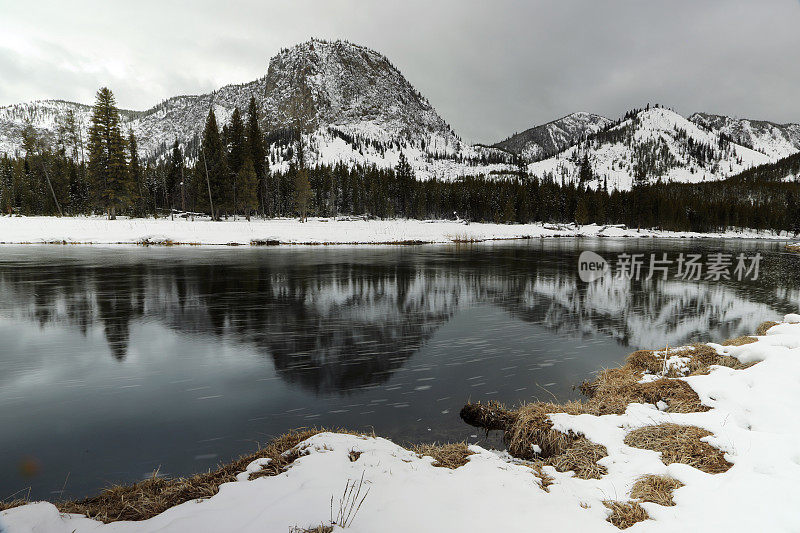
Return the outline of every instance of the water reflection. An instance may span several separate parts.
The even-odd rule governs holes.
[[[254,445],[291,428],[314,425],[373,430],[397,440],[482,440],[457,418],[464,400],[497,400],[512,404],[538,398],[575,398],[572,386],[602,367],[613,365],[632,349],[732,337],[752,332],[758,324],[800,307],[800,257],[783,253],[780,244],[662,241],[547,241],[460,247],[409,247],[236,249],[56,247],[0,247],[0,452],[0,499],[31,486],[33,497],[49,497],[69,480],[67,495],[82,496],[110,483],[137,480],[156,469],[169,474],[189,474],[252,449]],[[760,251],[765,255],[761,279],[755,282],[609,281],[586,285],[576,278],[577,257],[584,248],[601,252]],[[42,466],[36,478],[21,478],[17,465],[31,456]]]
[[[604,334],[631,348],[681,343],[748,333],[765,317],[794,311],[799,300],[797,258],[773,244],[750,244],[775,250],[766,259],[761,280],[754,282],[712,282],[608,280],[587,285],[578,280],[574,268],[581,243],[487,246],[456,250],[429,248],[358,251],[339,249],[327,253],[305,250],[234,253],[228,251],[122,250],[69,250],[62,254],[35,248],[15,248],[0,261],[0,313],[3,317],[34,322],[41,327],[57,325],[75,328],[83,334],[96,325],[102,328],[112,358],[123,362],[129,350],[131,323],[138,320],[155,321],[183,334],[208,334],[249,344],[271,359],[280,378],[318,393],[344,392],[384,382],[460,309],[490,302],[517,319],[569,335]],[[683,242],[631,243],[628,248],[676,249]],[[701,243],[708,248],[733,246],[717,243]]]

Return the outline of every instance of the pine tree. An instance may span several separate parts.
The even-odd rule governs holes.
[[[258,209],[258,182],[254,167],[252,160],[248,157],[244,162],[236,176],[237,181],[236,185],[238,201],[238,205],[244,209],[245,215],[249,221],[251,212]]]
[[[300,216],[300,221],[304,223],[307,219],[307,212],[312,193],[307,170],[302,167],[297,169],[295,175],[295,203]]]
[[[89,133],[89,176],[95,196],[96,205],[103,207],[108,214],[109,219],[114,219],[117,209],[124,209],[130,202],[132,188],[129,179],[125,154],[125,142],[121,132],[119,114],[113,94],[106,86],[97,91]]]
[[[401,152],[399,158],[397,166],[395,168],[395,173],[397,178],[399,190],[399,194],[401,201],[400,209],[402,215],[407,217],[411,216],[411,203],[413,192],[412,187],[414,180],[414,172],[403,152]]]
[[[167,164],[168,164],[165,193],[168,199],[168,205],[171,209],[175,209],[180,205],[181,210],[185,210],[184,204],[183,185],[182,185],[184,173],[184,158],[177,139],[175,139],[173,144],[172,151]]]
[[[588,224],[589,220],[589,208],[586,193],[580,195],[580,197],[577,202],[575,210],[575,222],[580,225]]]
[[[258,121],[258,112],[255,97],[251,96],[248,109],[248,119],[246,131],[247,153],[253,164],[257,180],[257,186],[259,201],[262,213],[266,213],[268,205],[267,176],[269,172],[269,165],[266,155],[263,134]]]
[[[71,162],[69,172],[69,184],[68,188],[69,202],[69,210],[72,215],[86,213],[88,210],[89,190],[86,181],[83,176],[83,167],[79,167],[75,162]]]
[[[199,164],[201,165],[205,175],[205,183],[200,183],[198,187],[198,198],[202,198],[201,205],[207,206],[214,220],[219,219],[221,212],[229,207],[230,196],[229,192],[230,184],[229,173],[226,162],[225,153],[213,109],[210,108],[203,135]]]
[[[238,173],[244,163],[247,152],[247,146],[245,134],[245,129],[238,106],[233,111],[227,133],[228,150],[228,165],[229,169],[234,175]]]
[[[137,216],[145,216],[147,213],[147,192],[144,183],[142,171],[138,153],[138,143],[132,130],[130,130],[128,135],[129,163],[129,176],[132,189],[134,191],[132,195],[132,203],[134,207],[134,214]]]
[[[14,205],[13,176],[13,168],[10,160],[4,154],[2,161],[0,164],[0,215],[5,214],[12,214]]]

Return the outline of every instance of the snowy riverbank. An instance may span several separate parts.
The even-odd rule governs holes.
[[[381,220],[355,220],[314,218],[302,224],[296,219],[262,219],[213,222],[207,219],[120,219],[109,221],[102,217],[16,217],[2,216],[0,220],[0,244],[40,243],[121,244],[247,245],[257,242],[272,244],[388,244],[470,242],[492,240],[555,237],[721,238],[776,239],[788,240],[789,236],[751,230],[704,234],[700,233],[629,229],[622,226],[527,224],[509,224],[465,223],[458,221],[426,221],[401,219]]]
[[[365,498],[350,527],[333,531],[404,533],[412,531],[461,532],[505,531],[546,531],[550,532],[619,531],[605,519],[610,513],[604,500],[628,501],[633,483],[644,474],[666,475],[683,484],[673,492],[674,506],[641,503],[650,518],[634,524],[628,531],[671,532],[689,529],[707,532],[800,531],[800,494],[795,488],[800,475],[800,415],[794,401],[800,397],[800,315],[786,315],[785,322],[767,329],[765,334],[738,345],[709,345],[719,353],[754,365],[740,370],[712,365],[709,373],[682,378],[711,410],[698,412],[667,412],[664,407],[632,402],[622,415],[549,415],[555,429],[574,432],[606,447],[608,455],[597,462],[608,470],[600,479],[581,479],[546,465],[543,469],[553,482],[543,491],[542,480],[525,462],[509,460],[508,455],[473,446],[467,464],[453,470],[433,466],[431,457],[421,457],[384,439],[322,432],[298,445],[305,451],[281,474],[250,480],[242,474],[239,481],[224,484],[218,494],[207,500],[186,502],[146,521],[104,524],[76,515],[60,514],[51,503],[35,503],[0,513],[0,519],[11,533],[37,531],[60,532],[220,532],[225,531],[286,532],[295,527],[313,527],[330,522],[332,496],[335,517],[339,498],[349,480],[363,480]],[[701,439],[724,452],[724,459],[733,465],[725,472],[710,474],[683,463],[663,464],[659,452],[628,446],[623,440],[633,429],[665,423],[698,426],[713,434]],[[252,463],[247,471],[258,471],[262,466]]]

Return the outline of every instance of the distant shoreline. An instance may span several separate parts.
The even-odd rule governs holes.
[[[470,223],[461,221],[403,219],[369,220],[351,218],[311,218],[304,224],[293,218],[213,221],[207,218],[198,219],[140,218],[130,219],[122,217],[112,220],[97,216],[88,217],[2,216],[0,220],[0,244],[11,245],[35,244],[178,246],[260,246],[387,245],[458,244],[498,241],[555,238],[602,238],[751,239],[785,241],[794,241],[798,238],[786,233],[733,229],[723,233],[676,232],[651,229],[631,229],[622,225],[522,224]]]

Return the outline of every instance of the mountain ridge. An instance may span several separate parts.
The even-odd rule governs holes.
[[[573,145],[579,140],[589,134],[595,133],[612,122],[609,119],[600,115],[584,111],[578,111],[536,126],[515,134],[490,146],[508,151],[529,161],[540,159],[547,154],[555,154]]]
[[[502,151],[465,144],[430,103],[385,56],[368,48],[345,41],[312,40],[282,50],[271,58],[266,74],[250,82],[226,85],[207,94],[171,96],[145,111],[124,111],[121,118],[123,129],[130,129],[138,136],[140,153],[147,158],[163,157],[176,138],[191,159],[196,153],[208,110],[214,109],[219,124],[226,124],[236,106],[244,113],[252,95],[256,98],[265,132],[289,128],[301,131],[313,153],[308,154],[312,163],[374,164],[383,167],[396,166],[401,151],[405,152],[412,166],[421,177],[453,178],[457,176],[510,170],[510,157]],[[43,137],[54,143],[57,136],[57,119],[73,111],[83,137],[87,137],[91,107],[85,104],[50,100],[0,107],[0,151],[11,154],[20,151],[22,132],[28,123]],[[289,165],[281,148],[275,145],[270,152],[271,163],[279,168]]]
[[[718,132],[705,130],[674,111],[661,107],[654,107],[628,113],[624,119],[550,158],[532,163],[528,167],[529,173],[542,179],[576,183],[595,188],[604,187],[620,190],[630,190],[635,184],[652,183],[657,181],[695,183],[706,181],[717,181],[737,174],[752,167],[771,162],[767,155],[737,144]]]
[[[595,187],[610,182],[612,187],[629,188],[638,182],[717,180],[800,151],[800,124],[781,124],[697,112],[687,118],[661,107],[643,110],[615,121],[588,111],[575,112],[533,127],[492,145],[466,144],[430,103],[383,54],[352,42],[313,39],[279,51],[270,60],[266,73],[253,81],[226,85],[208,93],[172,96],[143,111],[120,110],[123,130],[132,130],[138,138],[140,154],[147,160],[164,158],[176,139],[189,160],[195,159],[208,110],[213,108],[219,124],[227,124],[235,106],[245,113],[251,97],[255,96],[265,133],[294,129],[305,139],[307,164],[375,165],[382,168],[394,167],[403,152],[419,178],[455,179],[466,175],[508,176],[517,172],[520,157],[533,175],[576,182],[585,156],[590,165]],[[77,120],[84,155],[92,106],[53,98],[0,107],[0,153],[21,153],[23,133],[28,125],[52,145],[58,143],[60,122],[71,111]],[[273,140],[267,151],[272,169],[286,170],[293,155],[286,140]],[[641,126],[639,112],[660,115]],[[635,130],[632,135],[620,131],[631,127]]]

